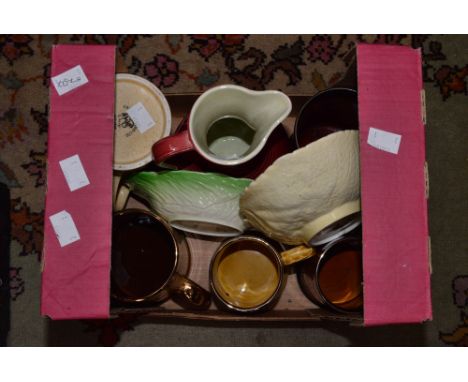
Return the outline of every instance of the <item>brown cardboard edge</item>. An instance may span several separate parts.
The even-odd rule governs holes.
[[[319,308],[293,311],[288,311],[284,310],[280,311],[271,311],[263,313],[258,313],[254,315],[234,315],[224,311],[218,310],[213,310],[205,312],[184,311],[174,310],[155,310],[155,308],[114,308],[111,312],[111,318],[115,318],[122,314],[132,314],[141,315],[154,320],[168,320],[177,319],[190,322],[196,321],[209,322],[240,323],[281,323],[310,322],[331,321],[345,323],[355,326],[363,326],[363,318],[358,314],[353,314],[348,316],[327,312]]]

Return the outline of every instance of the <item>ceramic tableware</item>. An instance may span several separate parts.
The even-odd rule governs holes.
[[[362,260],[362,246],[361,242],[358,238],[350,237],[344,237],[326,245],[319,255],[311,258],[299,264],[297,274],[300,287],[306,296],[317,305],[343,313],[362,310],[363,302],[363,290],[362,283],[363,279]]]
[[[357,130],[359,126],[358,117],[358,99],[356,90],[347,88],[331,88],[318,93],[307,101],[300,111],[295,123],[294,132],[294,136],[295,144],[297,148],[303,147],[324,137],[335,132],[345,130]]]
[[[159,303],[171,298],[180,305],[186,308],[200,310],[209,308],[211,294],[185,276],[189,269],[190,261],[190,250],[183,234],[174,230],[159,216],[148,211],[137,209],[128,209],[114,214],[113,223],[112,249],[111,294],[115,301],[134,304]]]
[[[284,155],[290,153],[293,149],[293,145],[283,125],[280,124],[271,134],[262,150],[252,159],[245,163],[235,166],[224,166],[213,163],[203,157],[193,150],[179,154],[166,160],[164,164],[167,168],[183,170],[211,172],[216,172],[225,174],[231,176],[242,178],[255,179],[267,169],[275,160]],[[181,121],[174,134],[181,133],[188,129],[188,116]]]
[[[153,147],[153,153],[156,163],[160,164],[180,153],[194,150],[205,159],[214,164],[226,166],[235,166],[247,162],[260,153],[274,129],[289,115],[292,107],[290,99],[283,93],[278,91],[255,91],[236,85],[222,85],[210,89],[201,95],[196,101],[191,110],[190,114],[188,130],[156,142]]]
[[[178,171],[148,172],[141,172],[128,177],[118,190],[115,206],[116,211],[124,208],[130,193],[145,201],[149,207],[163,217],[175,228],[188,232],[210,236],[227,237],[239,235],[245,230],[246,226],[239,213],[239,198],[244,189],[250,184],[251,180],[247,179],[230,177],[221,174],[207,173],[180,170]]]
[[[279,248],[270,241],[261,237],[249,235],[243,235],[229,240],[221,244],[214,255],[210,265],[210,285],[217,303],[220,307],[229,310],[239,313],[253,313],[270,309],[276,304],[287,281],[287,276],[285,272],[285,267],[292,264],[310,257],[316,253],[313,249],[304,247],[290,251],[280,252]]]
[[[116,75],[115,129],[114,170],[127,171],[142,167],[152,161],[152,145],[157,141],[170,134],[171,124],[171,112],[167,101],[162,92],[153,84],[144,78],[132,74],[120,73]]]

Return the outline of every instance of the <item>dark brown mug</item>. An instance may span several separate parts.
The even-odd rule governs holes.
[[[358,115],[358,102],[356,90],[348,88],[331,88],[320,92],[315,95],[306,102],[301,109],[295,123],[294,132],[294,140],[297,148],[303,147],[308,144],[335,132],[345,130],[356,130],[359,128]]]
[[[361,311],[363,306],[363,292],[362,283],[363,279],[362,260],[362,244],[359,239],[352,237],[345,237],[329,243],[325,246],[320,255],[312,257],[298,265],[297,272],[299,284],[304,294],[313,302],[317,305],[323,307],[342,313]]]
[[[138,209],[128,209],[114,213],[113,224],[112,249],[111,293],[113,298],[119,302],[136,304],[147,303],[159,303],[171,298],[184,308],[201,310],[208,309],[211,301],[210,293],[185,276],[189,269],[190,263],[190,251],[184,235],[174,229],[161,217],[149,211]]]

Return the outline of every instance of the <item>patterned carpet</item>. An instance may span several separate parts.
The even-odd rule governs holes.
[[[10,346],[37,345],[237,345],[398,345],[468,345],[468,151],[468,48],[468,36],[414,35],[178,35],[72,35],[66,36],[0,35],[0,181],[9,187],[11,194],[11,237],[9,283],[11,326],[7,341]],[[130,316],[111,321],[77,321],[53,323],[39,316],[40,265],[43,231],[44,192],[46,172],[48,97],[48,79],[51,45],[59,43],[116,44],[123,60],[130,72],[146,77],[166,93],[200,92],[215,84],[234,83],[254,89],[280,89],[290,94],[305,93],[310,94],[334,84],[340,79],[354,57],[353,50],[356,41],[399,44],[421,47],[423,51],[427,110],[427,153],[431,183],[429,212],[432,247],[434,320],[423,325],[368,329],[344,327],[336,324],[300,327],[243,327],[178,323],[156,323]]]

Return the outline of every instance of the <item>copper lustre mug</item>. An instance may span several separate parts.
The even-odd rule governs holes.
[[[342,313],[357,311],[361,311],[363,307],[363,291],[362,244],[360,239],[353,237],[343,237],[328,244],[324,247],[320,254],[301,263],[298,267],[297,274],[299,284],[303,292],[311,301],[320,306]]]
[[[294,132],[294,136],[295,144],[297,148],[303,147],[324,137],[335,132],[345,130],[356,130],[359,128],[358,115],[358,98],[356,90],[348,88],[331,88],[318,93],[308,100],[301,109],[295,123]]]
[[[290,251],[281,252],[280,248],[264,238],[248,235],[243,235],[226,241],[218,248],[213,257],[210,266],[210,285],[219,307],[239,313],[253,313],[270,309],[276,304],[286,283],[287,277],[284,267],[313,256],[316,252],[311,248],[297,247]]]
[[[162,302],[170,298],[183,307],[189,309],[208,309],[210,302],[210,293],[183,275],[188,272],[190,261],[190,250],[183,234],[175,230],[161,217],[151,212],[138,209],[128,209],[114,213],[113,221],[111,289],[113,298],[119,302],[132,303]]]

